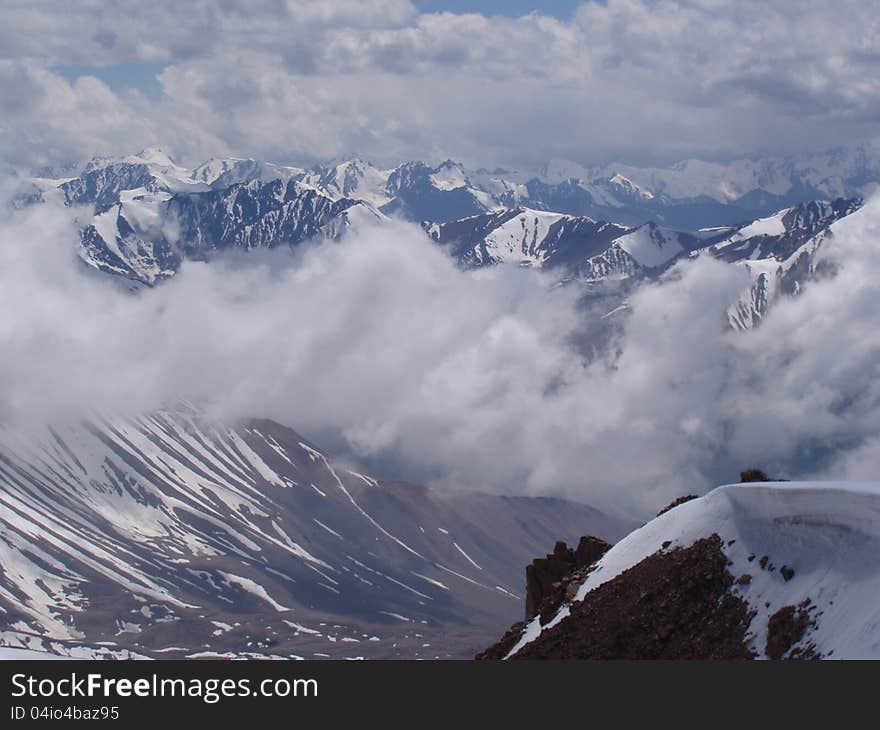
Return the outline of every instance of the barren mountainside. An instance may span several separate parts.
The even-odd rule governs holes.
[[[586,529],[618,540],[631,526],[584,506],[561,501],[438,491],[415,485],[389,483],[344,467],[290,429],[263,419],[239,425],[220,424],[187,407],[134,419],[96,418],[35,433],[0,432],[0,645],[43,650],[74,656],[163,657],[246,655],[324,657],[467,657],[521,611],[520,564],[553,534],[573,537]]]

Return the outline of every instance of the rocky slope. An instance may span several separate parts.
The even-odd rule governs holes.
[[[880,484],[769,482],[721,486],[706,496],[681,503],[620,541],[585,571],[556,610],[537,614],[525,624],[515,625],[500,642],[479,655],[489,659],[609,659],[880,658],[880,623],[875,598],[880,587],[880,563],[876,560],[880,539]]]

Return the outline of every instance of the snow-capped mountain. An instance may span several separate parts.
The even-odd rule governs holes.
[[[748,210],[770,207],[778,208],[812,199],[848,197],[863,197],[874,183],[880,182],[880,150],[877,145],[864,144],[792,156],[737,160],[727,163],[714,163],[691,159],[663,168],[637,167],[620,163],[586,171],[587,176],[622,174],[643,189],[650,190],[654,196],[664,196],[673,200],[697,199],[704,196],[721,203],[736,205]]]
[[[255,181],[266,182],[274,180],[281,180],[300,179],[306,172],[301,168],[279,165],[250,159],[228,158],[213,158],[195,168],[188,174],[188,178],[197,183],[203,183],[215,189],[222,189],[238,183],[243,183]]]
[[[680,503],[622,540],[568,586],[568,595],[558,608],[533,617],[485,654],[492,658],[677,658],[681,659],[788,658],[880,659],[880,610],[875,599],[880,587],[876,556],[880,543],[880,484],[766,482],[719,487],[704,497]]]
[[[590,171],[558,162],[542,171],[549,182],[505,172],[470,171],[449,160],[436,167],[413,161],[392,169],[379,169],[360,159],[308,170],[238,159],[212,160],[190,171],[177,165],[158,149],[123,158],[91,161],[77,178],[34,180],[40,198],[59,196],[69,205],[85,206],[80,256],[91,266],[148,285],[173,275],[184,259],[204,259],[221,250],[267,248],[297,244],[316,237],[337,238],[347,229],[383,221],[388,214],[422,220],[423,229],[467,268],[508,263],[553,270],[560,279],[590,284],[617,282],[625,285],[660,274],[685,256],[708,255],[748,269],[754,284],[730,309],[730,324],[738,330],[755,326],[778,296],[796,294],[803,283],[817,273],[813,261],[831,223],[858,208],[858,199],[803,203],[774,210],[771,215],[721,225],[729,216],[721,199],[701,208],[713,225],[693,231],[672,227],[660,222],[683,200],[670,207],[672,198],[619,173],[586,181],[563,175]],[[872,158],[863,150],[861,156],[816,157],[809,166],[773,162],[760,176],[749,166],[733,165],[740,186],[768,185],[768,200],[781,199],[783,171],[809,179],[811,191],[831,185],[830,171],[839,171],[837,189],[849,189],[873,175]],[[676,171],[703,171],[703,187],[687,188],[665,183],[656,170],[641,179],[676,194],[701,192],[722,173],[690,162]],[[635,226],[625,224],[637,206],[658,218]],[[568,212],[597,209],[609,215],[603,218]],[[735,199],[716,191],[719,198]]]
[[[333,199],[292,180],[274,180],[265,183],[254,180],[215,190],[180,193],[137,191],[123,191],[118,194],[119,201],[102,208],[83,229],[81,255],[85,262],[101,270],[147,284],[172,276],[184,259],[204,259],[221,250],[267,248],[297,244],[316,237],[337,238],[350,227],[383,220],[384,216],[366,202],[347,198]]]
[[[662,228],[651,222],[615,237],[604,250],[587,258],[574,270],[573,279],[589,285],[616,283],[616,288],[602,290],[604,295],[623,302],[629,286],[650,277],[657,277],[681,260],[691,257],[708,256],[745,269],[750,274],[751,284],[728,309],[728,322],[733,329],[744,330],[756,326],[781,296],[796,296],[813,277],[832,273],[829,265],[821,260],[820,251],[833,240],[833,223],[861,208],[862,201],[838,199],[834,201],[815,201],[784,209],[770,216],[740,226],[711,228],[689,233]]]
[[[717,242],[695,253],[695,255],[710,255],[716,258],[745,268],[751,276],[752,285],[730,309],[728,315],[731,326],[737,329],[747,329],[757,324],[766,314],[769,308],[778,297],[796,295],[808,280],[828,270],[817,257],[822,246],[830,242],[833,236],[833,223],[861,208],[862,201],[838,199],[834,201],[815,201],[782,210],[773,215],[729,231]]]
[[[464,656],[519,613],[521,563],[544,542],[561,533],[573,538],[587,530],[618,540],[632,526],[583,506],[550,499],[508,498],[388,483],[341,465],[287,427],[262,419],[235,426],[213,421],[189,406],[131,419],[97,417],[32,433],[0,430],[0,645],[50,651],[74,656],[163,657],[249,655],[322,657]]]
[[[809,200],[863,197],[880,181],[880,151],[869,144],[790,157],[740,160],[722,164],[690,159],[662,169],[619,164],[593,167],[556,159],[534,170],[471,170],[450,159],[436,166],[415,160],[384,169],[358,158],[305,168],[252,159],[214,158],[190,170],[176,164],[162,150],[150,149],[123,158],[98,158],[88,163],[78,175],[65,170],[54,176],[45,171],[33,181],[40,193],[61,186],[66,202],[84,202],[104,207],[117,201],[120,190],[176,193],[225,188],[238,183],[294,180],[334,200],[346,198],[363,200],[384,212],[417,221],[442,223],[470,216],[522,207],[616,222],[632,227],[651,221],[667,227],[691,231],[709,226],[736,225]]]
[[[604,251],[590,257],[577,268],[574,275],[577,279],[587,282],[640,279],[646,276],[655,275],[669,268],[673,263],[704,242],[705,237],[663,228],[653,223],[648,223],[625,232],[613,239],[611,243]]]
[[[583,217],[521,208],[497,213],[480,215],[446,223],[423,224],[426,231],[466,268],[508,263],[554,271],[563,280],[591,285],[615,284],[602,289],[603,296],[625,297],[628,286],[648,278],[659,276],[677,262],[688,257],[706,255],[746,269],[752,277],[752,287],[730,308],[730,325],[739,330],[755,326],[778,296],[797,294],[803,284],[816,274],[816,255],[822,243],[829,238],[831,224],[859,208],[860,200],[838,200],[832,202],[818,201],[787,208],[769,217],[738,226],[710,228],[691,233],[662,227],[652,222],[633,228]]]
[[[493,196],[472,183],[463,167],[451,161],[447,161],[435,168],[421,162],[408,162],[390,172],[386,190],[391,201],[381,208],[384,212],[415,221],[430,221],[445,222],[506,207]]]
[[[479,215],[445,223],[423,224],[424,228],[430,237],[446,248],[463,267],[472,268],[507,263],[556,271],[561,277],[586,282],[632,279],[664,270],[674,261],[720,235],[716,232],[693,234],[662,228],[652,222],[632,229],[619,224],[595,220],[585,216],[575,216],[523,208],[498,213]]]
[[[448,249],[452,255],[465,267],[471,268],[502,263],[512,263],[539,268],[574,268],[581,261],[605,249],[609,243],[626,231],[625,227],[588,218],[522,208],[497,213],[474,216],[451,222],[425,224],[425,229],[431,238]]]
[[[147,149],[137,154],[119,158],[97,158],[90,161],[78,176],[62,181],[58,187],[68,205],[89,205],[100,211],[120,201],[125,197],[134,197],[148,192],[153,194],[205,190],[209,187],[194,178],[189,170],[177,165],[163,152],[157,149]]]
[[[388,191],[388,181],[392,171],[380,169],[363,160],[355,159],[331,166],[315,167],[302,174],[298,179],[303,183],[311,186],[334,199],[345,198],[353,198],[366,201],[378,209],[389,204],[392,199]]]

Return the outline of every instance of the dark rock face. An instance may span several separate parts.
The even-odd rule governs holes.
[[[688,547],[658,552],[590,592],[582,602],[572,604],[570,615],[520,650],[513,658],[522,659],[751,659],[754,655],[746,644],[746,637],[753,615],[743,601],[731,592],[735,579],[730,573],[719,535],[711,535]],[[508,634],[500,642],[476,657],[488,659],[503,658],[519,637]]]
[[[499,641],[478,654],[473,658],[476,660],[500,660],[504,658],[517,643],[526,624],[525,622],[518,622],[513,624]]]
[[[724,544],[717,533],[686,546],[671,548],[667,540],[658,551],[613,578],[589,591],[582,601],[575,602],[578,587],[583,584],[591,568],[577,568],[560,581],[554,582],[538,613],[542,627],[557,615],[561,600],[556,600],[561,584],[569,614],[520,649],[512,659],[673,659],[714,660],[753,659],[760,655],[772,659],[819,659],[823,656],[811,638],[822,614],[808,597],[799,604],[782,607],[768,618],[766,646],[757,653],[749,645],[753,637],[757,612],[751,608],[739,592],[752,583],[752,575],[746,573],[736,577],[730,570],[732,564],[723,551]],[[499,642],[477,655],[477,659],[504,659],[522,637],[526,622],[514,624]],[[558,544],[554,553],[535,565],[554,566],[566,556],[566,546]],[[794,569],[784,565],[778,570],[786,582],[794,579]],[[776,570],[766,554],[758,562],[762,570]],[[582,539],[582,547],[589,548],[589,538]],[[596,552],[582,558],[589,561]]]
[[[157,192],[163,188],[146,164],[117,163],[83,173],[81,176],[64,183],[60,187],[68,205],[94,204],[96,211],[101,211],[118,202],[120,191],[142,188],[150,192]]]
[[[168,202],[166,215],[179,223],[184,252],[191,258],[199,258],[213,250],[233,248],[248,250],[297,244],[321,233],[323,227],[338,219],[350,208],[360,203],[346,198],[335,201],[314,191],[300,188],[294,183],[277,180],[267,183],[254,182],[234,185],[223,191],[176,196]]]
[[[764,472],[762,470],[751,468],[741,472],[740,479],[741,483],[758,482],[768,482],[773,480]]]
[[[564,600],[570,600],[592,566],[611,548],[611,544],[595,536],[582,536],[575,550],[569,549],[564,541],[557,541],[552,554],[533,560],[531,565],[526,566],[526,620],[514,624],[495,645],[476,655],[475,659],[502,659],[515,646],[527,622],[536,615],[540,613],[542,624],[551,619]]]
[[[797,606],[786,606],[780,609],[771,616],[768,622],[768,631],[765,652],[770,659],[805,659],[818,658],[814,645],[807,643],[803,646],[795,647],[805,639],[808,629],[817,626],[810,613],[813,608],[808,600]]]
[[[575,551],[575,559],[576,567],[580,568],[592,566],[596,562],[611,548],[611,545],[605,541],[592,536],[585,536],[580,539],[578,546]]]
[[[682,504],[698,498],[698,495],[685,495],[687,496],[682,496],[676,499],[657,513],[658,517],[678,506]]]
[[[437,187],[431,180],[431,175],[449,166],[456,166],[449,160],[436,169],[421,162],[406,163],[397,168],[389,177],[386,190],[394,199],[381,209],[387,214],[400,216],[415,221],[431,220],[445,222],[483,213],[485,209],[479,202],[471,190],[466,187],[460,187],[448,190]]]
[[[196,181],[171,183],[151,164],[126,162],[112,163],[90,169],[58,186],[67,205],[91,205],[94,214],[116,213],[111,217],[118,227],[114,240],[104,241],[98,225],[85,225],[81,233],[85,261],[100,270],[148,285],[173,275],[185,258],[203,260],[219,250],[273,248],[284,245],[293,246],[316,237],[337,238],[351,225],[351,215],[360,213],[380,219],[382,215],[362,200],[330,196],[292,179],[261,180],[262,165],[242,161],[210,186]],[[136,216],[132,217],[123,198],[123,192],[136,193],[129,203],[157,193],[167,197],[150,203],[160,224],[140,225]]]
[[[752,617],[744,602],[729,592],[735,578],[727,571],[727,560],[722,551],[720,537],[714,535],[698,541],[689,547],[656,553],[590,593],[584,601],[572,607],[571,615],[518,653],[516,658],[597,659],[747,659],[754,657],[744,641]]]
[[[576,577],[575,573],[580,569],[588,567],[602,557],[612,545],[594,536],[586,536],[581,538],[577,548],[573,550],[563,541],[557,541],[553,553],[543,558],[536,558],[526,569],[526,617],[527,621],[537,614],[554,613],[565,598],[566,588]]]

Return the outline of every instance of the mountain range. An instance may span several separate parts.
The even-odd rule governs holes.
[[[412,220],[445,222],[470,215],[520,207],[594,217],[634,226],[652,220],[662,225],[691,230],[705,226],[740,223],[808,200],[863,197],[880,181],[880,152],[873,146],[864,144],[794,156],[735,160],[724,164],[690,159],[665,167],[641,167],[619,163],[595,167],[556,159],[534,170],[471,169],[449,159],[437,166],[414,160],[387,169],[357,158],[309,167],[299,167],[249,159],[228,158],[212,159],[194,168],[181,167],[160,149],[148,149],[134,155],[117,158],[96,158],[81,167],[75,165],[64,171],[42,170],[38,179],[51,186],[53,177],[68,181],[67,198],[94,199],[101,205],[110,204],[119,190],[144,187],[151,192],[218,189],[249,181],[295,180],[334,199],[346,197],[364,200],[387,213],[397,213]],[[106,185],[106,170],[114,177],[126,176],[125,187]]]
[[[868,192],[880,169],[866,147],[793,160],[719,166],[690,161],[665,170],[626,168],[627,174],[647,183],[637,183],[610,169],[589,169],[558,162],[545,166],[538,178],[470,170],[448,160],[435,168],[416,161],[385,171],[360,160],[304,169],[251,160],[213,159],[193,169],[181,167],[157,149],[121,158],[91,160],[72,178],[33,178],[25,201],[57,199],[82,211],[80,257],[90,266],[147,286],[173,276],[185,259],[204,260],[222,251],[290,247],[318,238],[338,239],[347,231],[401,217],[419,222],[425,232],[465,269],[507,263],[547,270],[561,281],[577,282],[609,296],[606,311],[623,311],[630,284],[658,276],[683,259],[705,255],[748,269],[753,284],[731,306],[728,318],[732,327],[745,330],[758,322],[778,296],[795,294],[815,272],[815,258],[833,223],[861,206],[861,197],[820,199]],[[701,207],[699,227],[674,227],[666,223],[682,205]],[[777,209],[783,201],[800,201]]]

